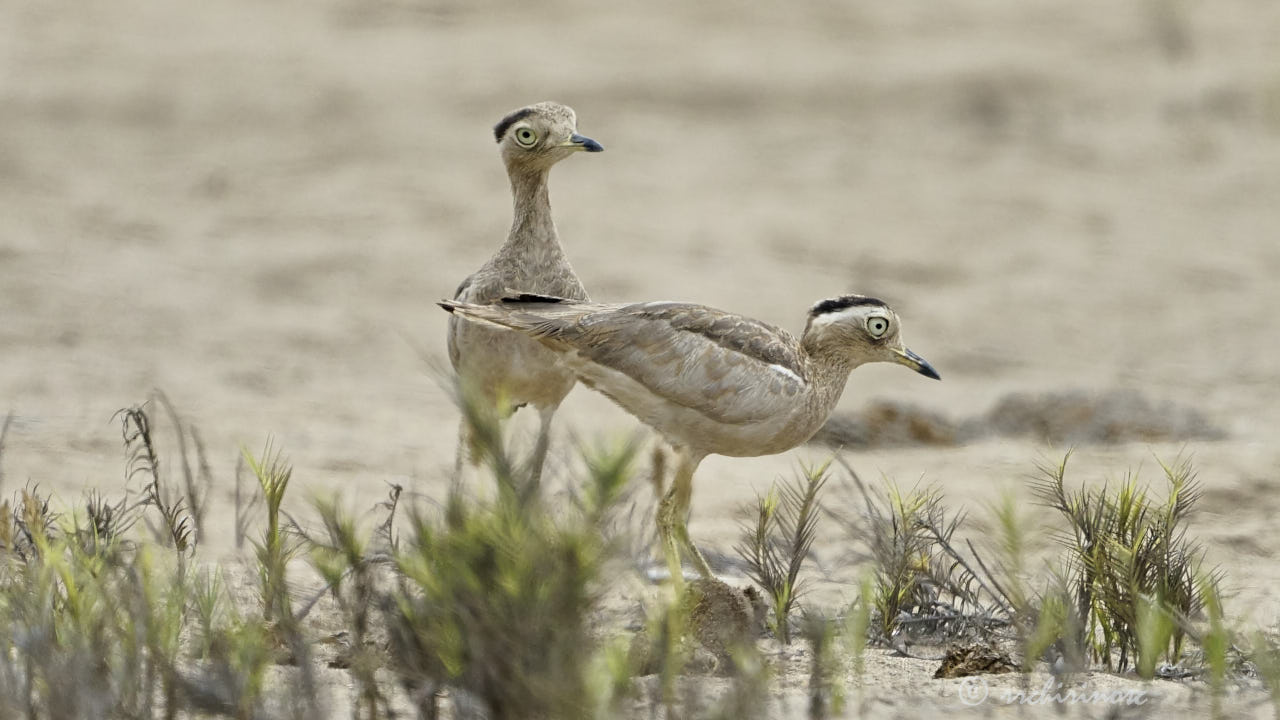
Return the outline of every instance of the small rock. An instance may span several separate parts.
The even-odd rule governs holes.
[[[966,646],[953,645],[948,648],[941,665],[935,673],[933,678],[955,678],[976,675],[1015,672],[1018,668],[1008,655],[986,644],[978,643]]]
[[[735,649],[752,644],[764,626],[766,605],[755,588],[738,589],[716,579],[697,579],[689,582],[685,587],[681,601],[686,620],[685,635],[681,640],[681,651],[684,655],[685,670],[697,674],[730,674],[734,668],[733,655]],[[628,655],[630,664],[640,676],[659,672],[663,651],[660,642],[646,628],[633,635]]]

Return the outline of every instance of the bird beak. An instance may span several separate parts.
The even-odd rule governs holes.
[[[895,348],[893,351],[895,356],[894,361],[914,370],[919,373],[927,377],[937,380],[941,379],[939,373],[924,359],[907,348]]]
[[[603,146],[596,141],[590,138],[576,134],[573,134],[568,141],[561,144],[561,147],[567,147],[576,150],[582,150],[588,152],[600,152],[604,150]]]

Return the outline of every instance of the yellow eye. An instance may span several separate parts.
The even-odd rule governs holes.
[[[884,317],[876,316],[868,319],[866,325],[868,333],[874,338],[879,338],[883,336],[889,328],[889,320]]]
[[[527,127],[520,127],[515,132],[516,143],[525,148],[529,148],[536,144],[538,138],[536,132]]]

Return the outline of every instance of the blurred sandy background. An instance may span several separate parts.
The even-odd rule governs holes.
[[[1225,441],[1080,447],[1073,464],[1076,480],[1118,479],[1131,467],[1158,482],[1154,458],[1192,452],[1208,492],[1196,527],[1238,593],[1234,610],[1265,626],[1277,620],[1280,392],[1280,237],[1280,4],[1272,2],[1015,2],[747,4],[658,0],[641,4],[301,0],[168,3],[143,0],[10,0],[0,5],[0,410],[15,413],[2,458],[6,496],[29,480],[54,489],[70,503],[85,486],[118,491],[124,476],[115,412],[161,387],[205,437],[227,533],[235,456],[273,436],[297,466],[295,500],[332,487],[367,508],[395,481],[429,497],[441,495],[452,463],[457,414],[414,347],[443,360],[445,315],[433,305],[496,249],[509,226],[509,193],[489,127],[508,110],[546,98],[568,103],[607,152],[570,158],[552,173],[552,200],[563,243],[588,288],[598,300],[688,299],[731,309],[798,331],[812,301],[852,290],[884,297],[901,312],[909,345],[942,371],[940,384],[888,365],[856,370],[841,406],[850,411],[883,397],[958,416],[982,412],[1008,391],[1127,390],[1197,409],[1229,434]],[[955,448],[877,449],[850,458],[865,477],[938,482],[954,505],[976,509],[1062,451],[1028,441],[990,440]],[[769,459],[710,459],[700,471],[691,532],[702,544],[727,552],[736,534],[736,507],[802,458],[821,459],[828,451],[813,446]],[[582,388],[560,413],[556,442],[628,433],[632,419]]]

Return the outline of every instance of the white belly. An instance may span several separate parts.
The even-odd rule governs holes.
[[[573,387],[575,380],[573,372],[561,363],[557,354],[523,334],[454,318],[455,324],[451,329],[459,360],[454,367],[463,383],[482,392],[492,400],[505,400],[505,411],[526,404],[540,407],[557,406]]]

